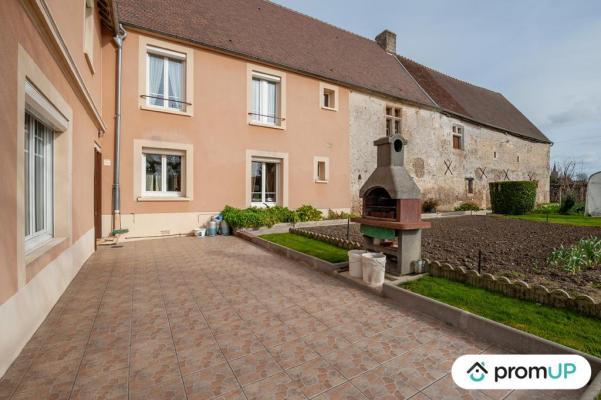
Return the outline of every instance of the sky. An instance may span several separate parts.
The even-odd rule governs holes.
[[[500,92],[527,116],[554,144],[551,149],[551,163],[577,162],[576,172],[592,173],[601,170],[601,0],[499,0],[495,1],[467,0],[274,0],[275,2],[365,37],[373,38],[385,28],[397,33],[397,53],[457,78]]]

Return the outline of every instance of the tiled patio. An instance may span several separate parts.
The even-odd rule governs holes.
[[[430,319],[390,305],[380,298],[350,287],[340,281],[264,251],[234,237],[214,238],[179,238],[131,242],[120,248],[102,248],[87,262],[38,331],[0,382],[0,398],[23,399],[260,399],[417,399],[493,399],[560,398],[577,397],[575,393],[505,392],[465,392],[455,388],[448,373],[454,359],[462,354],[498,350]]]

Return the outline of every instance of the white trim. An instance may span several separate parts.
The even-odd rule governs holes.
[[[143,179],[141,179],[141,188],[142,198],[157,197],[162,197],[166,198],[173,197],[183,197],[185,190],[185,165],[186,167],[185,153],[165,150],[164,149],[142,148],[141,161],[142,164],[141,169],[143,175]],[[146,167],[146,157],[148,154],[161,156],[161,191],[150,191],[146,190],[146,175],[145,171]],[[180,181],[181,191],[167,191],[167,156],[176,156],[180,157]]]
[[[253,70],[252,72],[252,76],[260,79],[274,82],[278,83],[282,80],[279,76],[263,73]]]
[[[68,120],[45,96],[41,94],[29,80],[25,80],[25,98],[26,108],[35,114],[46,124],[55,131],[62,132],[66,131],[68,127]]]
[[[184,53],[179,52],[166,49],[150,45],[147,45],[147,53],[149,53],[164,57],[166,57],[180,60],[181,61],[185,61],[186,59],[186,54]]]
[[[245,175],[245,203],[247,207],[252,205],[251,189],[251,173],[252,175],[251,167],[253,158],[259,159],[278,160],[281,164],[279,170],[278,185],[278,194],[280,197],[279,205],[286,207],[288,206],[289,176],[289,158],[288,153],[284,153],[258,150],[247,149],[246,152]]]
[[[251,178],[252,176],[252,162],[261,163],[261,201],[257,202],[252,200],[252,195],[256,192],[251,192],[251,206],[256,207],[269,207],[273,206],[278,205],[279,199],[281,197],[280,188],[281,163],[279,159],[268,159],[260,157],[256,158],[254,156],[251,160]],[[267,164],[275,165],[275,201],[266,201],[267,194],[266,189],[266,168]],[[251,190],[253,189],[251,185]]]
[[[338,86],[337,86],[322,82],[319,82],[319,104],[322,109],[330,111],[339,111],[339,90]],[[326,90],[327,90],[333,93],[333,98],[334,106],[324,106],[324,95]]]
[[[49,263],[24,286],[19,291],[0,306],[0,366],[0,376],[4,375],[9,366],[19,354],[51,310],[84,263],[94,251],[94,229],[90,229],[70,247]]]
[[[329,157],[319,156],[314,156],[313,161],[313,179],[315,183],[328,183],[330,178],[330,166]],[[318,163],[319,163],[322,162],[325,164],[325,179],[319,179],[318,170]]]

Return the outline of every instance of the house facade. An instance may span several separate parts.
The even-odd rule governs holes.
[[[0,333],[1,375],[37,329],[95,247],[96,240],[126,228],[125,239],[187,234],[228,205],[239,207],[280,205],[295,208],[308,203],[322,210],[360,209],[359,188],[376,166],[374,139],[399,132],[408,142],[405,164],[422,190],[423,197],[439,200],[441,210],[468,200],[488,205],[488,181],[530,179],[539,181],[539,202],[548,199],[549,140],[501,95],[448,77],[397,55],[395,34],[385,31],[374,40],[366,39],[265,0],[7,0],[0,2],[0,70],[5,80],[0,98],[3,107],[2,186],[0,217],[4,228],[0,233]]]

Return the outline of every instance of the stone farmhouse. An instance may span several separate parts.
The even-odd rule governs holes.
[[[96,240],[116,229],[128,229],[130,238],[188,233],[228,204],[236,207],[281,205],[294,208],[307,203],[321,209],[348,210],[359,207],[358,189],[376,165],[373,139],[398,132],[408,140],[406,164],[426,197],[437,199],[447,210],[468,199],[486,207],[488,181],[530,179],[539,181],[539,202],[548,199],[549,140],[501,94],[457,80],[396,54],[396,34],[385,30],[372,41],[265,0],[4,0],[0,2],[0,56],[2,123],[0,218],[0,319],[4,323],[0,337],[0,376],[35,331],[95,247]]]

